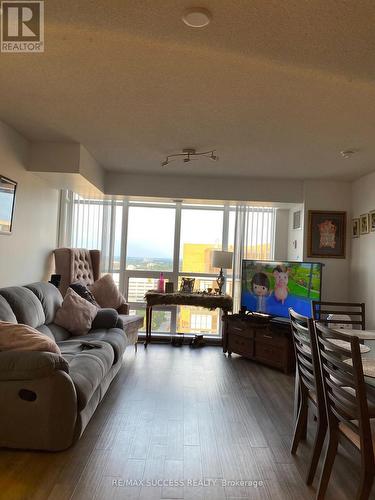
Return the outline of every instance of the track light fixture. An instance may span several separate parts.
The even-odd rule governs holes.
[[[184,163],[188,163],[192,161],[195,161],[199,159],[199,157],[204,157],[209,159],[213,161],[218,161],[219,157],[215,154],[216,150],[205,151],[203,152],[198,152],[192,148],[185,148],[181,153],[173,154],[166,157],[164,161],[161,162],[161,166],[166,166],[176,160],[182,158]]]

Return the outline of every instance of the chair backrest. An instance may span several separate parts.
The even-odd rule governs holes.
[[[321,368],[326,406],[329,426],[336,428],[341,423],[346,425],[340,429],[350,430],[350,434],[344,432],[354,444],[358,443],[358,448],[365,449],[373,456],[368,404],[367,399],[369,395],[365,383],[360,348],[360,343],[358,337],[340,333],[325,326],[319,322],[315,322],[315,331]],[[342,342],[346,343],[344,348]]]
[[[325,406],[322,379],[313,322],[310,318],[300,315],[290,308],[289,312],[293,337],[293,341],[299,378],[302,389],[310,391],[316,395],[316,402],[319,409],[323,412]]]
[[[100,278],[100,250],[92,250],[69,248],[59,248],[54,251],[55,257],[55,264],[56,274],[61,274],[61,280],[59,288],[60,291],[64,296],[69,285],[75,282],[81,282],[87,286],[92,284]]]
[[[327,326],[345,327],[349,329],[354,327],[357,329],[365,329],[366,325],[365,320],[365,303],[359,303],[330,302],[324,301],[312,301],[312,315],[314,320],[324,324]]]

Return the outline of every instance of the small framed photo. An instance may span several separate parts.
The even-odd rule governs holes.
[[[361,235],[369,233],[369,215],[367,212],[366,214],[362,214],[360,217],[360,233]]]
[[[308,235],[308,257],[327,258],[345,258],[346,242],[346,212],[334,211],[310,210],[308,214],[309,218]]]
[[[354,218],[352,221],[352,238],[358,238],[360,234],[360,219],[358,218]]]
[[[371,232],[375,231],[375,210],[374,210],[369,213],[370,223],[370,230]]]
[[[298,211],[293,212],[293,229],[301,229],[301,210],[296,210]]]

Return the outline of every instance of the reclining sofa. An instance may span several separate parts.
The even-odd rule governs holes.
[[[0,320],[29,325],[56,341],[61,351],[61,356],[53,353],[30,351],[5,351],[0,353],[0,447],[56,451],[68,448],[80,437],[109,387],[110,383],[121,368],[123,355],[128,344],[127,329],[132,329],[141,319],[136,316],[128,316],[125,326],[117,311],[110,309],[100,309],[89,333],[83,336],[73,336],[67,331],[54,323],[55,315],[63,300],[60,291],[49,283],[36,283],[22,287],[0,288]]]

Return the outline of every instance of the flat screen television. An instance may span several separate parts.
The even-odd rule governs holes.
[[[248,311],[265,313],[277,317],[288,317],[288,310],[291,306],[295,311],[307,317],[311,317],[311,300],[320,300],[322,277],[322,264],[309,262],[280,262],[248,260],[243,260],[242,267],[241,306]]]

